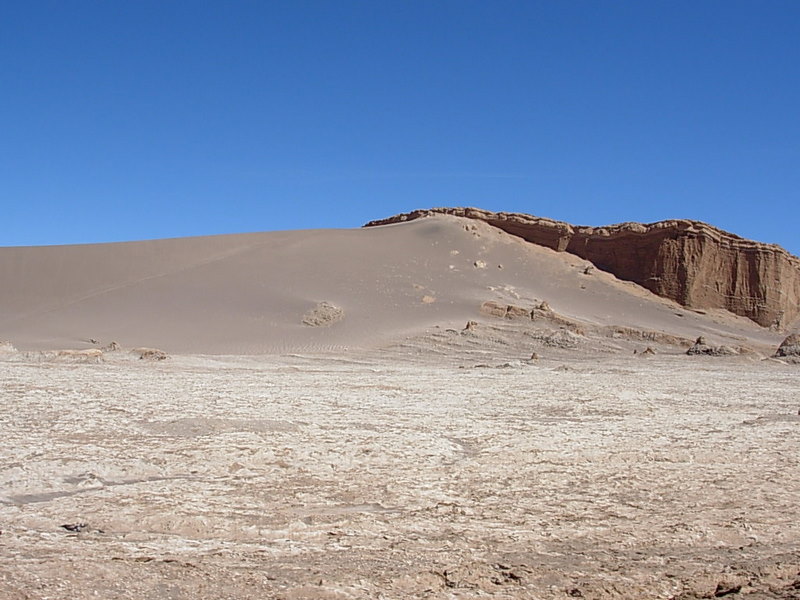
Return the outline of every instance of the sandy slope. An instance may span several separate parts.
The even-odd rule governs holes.
[[[628,325],[693,337],[701,333],[724,339],[772,347],[781,340],[741,319],[711,319],[684,310],[637,287],[596,270],[585,275],[586,261],[524,242],[480,222],[443,216],[372,229],[281,232],[77,246],[0,249],[0,339],[7,339],[20,348],[85,348],[91,338],[103,345],[115,340],[127,347],[158,346],[170,352],[231,354],[328,350],[378,346],[433,325],[452,326],[477,317],[481,302],[494,299],[528,306],[544,299],[558,312],[591,323]],[[303,324],[304,316],[322,301],[342,309],[345,318],[324,328]]]

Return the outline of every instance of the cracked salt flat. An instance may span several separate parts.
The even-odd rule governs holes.
[[[800,533],[796,518],[800,486],[797,450],[800,439],[800,370],[785,365],[745,360],[698,361],[669,355],[645,361],[616,357],[504,369],[458,369],[452,366],[403,365],[381,355],[352,361],[305,357],[209,360],[189,357],[153,364],[66,365],[0,362],[3,444],[0,450],[0,596],[11,598],[276,597],[294,598],[455,597],[560,598],[579,592],[585,597],[669,598],[703,596],[729,584],[765,597],[786,597],[800,569]],[[90,524],[85,532],[67,533],[60,526],[74,521]]]

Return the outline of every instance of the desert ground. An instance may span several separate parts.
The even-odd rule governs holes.
[[[582,598],[590,599],[800,598],[800,364],[772,357],[785,332],[771,331],[722,311],[688,310],[569,256],[533,246],[486,226],[446,217],[361,231],[282,233],[59,248],[0,249],[0,376],[0,598],[11,600],[153,599]],[[698,335],[710,354],[686,355]]]
[[[501,352],[429,360],[435,335],[367,354],[329,356],[221,357],[183,356],[152,362],[121,355],[93,365],[22,357],[0,361],[4,409],[0,422],[4,442],[0,455],[0,596],[7,599],[158,598],[698,598],[707,597],[800,598],[800,525],[797,518],[800,493],[800,371],[797,366],[757,357],[690,357],[680,352],[655,354],[582,354],[542,345],[539,360],[505,360]]]

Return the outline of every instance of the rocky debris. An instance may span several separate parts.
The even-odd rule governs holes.
[[[774,357],[800,357],[800,333],[794,333],[786,337],[776,352]]]
[[[704,336],[698,337],[693,346],[688,349],[686,353],[688,355],[728,356],[736,355],[740,353],[735,349],[731,347],[722,345],[718,346],[710,345]]]
[[[500,317],[505,317],[507,313],[508,309],[508,305],[493,301],[486,301],[481,304],[480,308],[480,312],[491,316]]]
[[[36,360],[52,361],[56,362],[85,363],[94,364],[104,362],[103,352],[100,349],[92,348],[77,350],[71,349],[51,351],[33,352],[26,354],[26,358]]]
[[[116,352],[122,350],[121,346],[118,342],[114,341],[113,341],[102,348],[103,352]]]
[[[16,354],[17,350],[10,341],[0,341],[0,355],[5,354]]]
[[[513,319],[518,318],[531,319],[531,309],[528,309],[514,305],[500,303],[493,301],[486,301],[481,304],[480,311],[485,314],[497,317]]]
[[[546,346],[555,348],[568,349],[576,348],[579,344],[582,336],[565,329],[561,329],[544,337],[543,342]]]
[[[506,565],[498,563],[492,564],[476,562],[464,562],[441,570],[433,570],[433,574],[439,577],[443,588],[471,590],[473,596],[477,591],[479,596],[486,594],[493,595],[499,590],[508,585],[511,589],[518,588],[530,575],[530,569],[521,565]]]
[[[168,354],[160,349],[141,347],[131,350],[131,354],[138,356],[139,360],[158,361],[162,361],[168,359]]]
[[[500,363],[493,368],[500,369],[519,368],[525,366],[527,363],[520,360],[513,360],[508,362]]]
[[[531,317],[533,320],[542,319],[551,319],[554,314],[548,303],[546,301],[542,301],[532,309],[531,313]]]
[[[600,330],[607,336],[616,339],[626,339],[653,342],[660,344],[688,347],[693,345],[693,342],[689,339],[657,331],[629,327],[616,325],[611,326],[605,326]]]
[[[466,366],[459,366],[459,369],[515,369],[530,366],[533,362],[516,359],[514,360],[493,365],[485,363],[479,363],[468,367]]]
[[[546,301],[535,303],[533,308],[529,309],[521,306],[494,301],[486,301],[481,304],[480,312],[491,316],[513,320],[530,320],[534,321],[545,320],[549,323],[570,331],[578,336],[584,336],[586,332],[583,324],[559,314],[552,310]]]
[[[342,320],[345,315],[344,310],[326,301],[321,301],[315,307],[305,314],[302,319],[302,324],[313,327],[328,327]]]
[[[481,304],[480,311],[485,314],[493,316],[514,319],[520,318],[525,319],[553,318],[555,314],[546,301],[536,304],[531,308],[527,308],[512,304],[508,304],[495,301],[486,301]]]
[[[531,309],[526,309],[526,308],[513,305],[508,305],[506,313],[506,318],[513,319],[532,319],[532,313]]]
[[[409,221],[424,217],[443,214],[479,220],[533,243],[576,255],[619,278],[637,283],[658,295],[692,308],[721,308],[746,317],[765,327],[780,328],[793,322],[800,314],[800,259],[779,246],[748,240],[701,222],[688,220],[670,220],[649,224],[625,223],[603,227],[574,226],[567,223],[520,213],[493,212],[475,208],[458,207],[419,210],[368,223],[365,227]]]
[[[561,329],[547,331],[537,330],[529,332],[526,334],[537,342],[547,347],[561,349],[574,349],[584,340],[583,336],[566,328],[559,328]]]
[[[585,324],[560,314],[551,309],[547,302],[542,302],[538,307],[533,309],[531,316],[532,320],[545,320],[549,323],[560,326],[562,329],[566,329],[580,336],[585,336],[586,333]]]

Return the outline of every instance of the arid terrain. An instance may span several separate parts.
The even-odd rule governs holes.
[[[757,599],[800,598],[800,366],[795,356],[773,357],[788,331],[767,329],[724,310],[687,308],[596,268],[584,259],[522,241],[487,224],[446,215],[363,230],[299,232],[57,248],[0,249],[0,366],[0,596],[3,600],[164,599],[570,598],[683,599],[720,597]]]
[[[245,358],[179,357],[151,363],[122,357],[99,364],[0,361],[3,400],[0,519],[0,596],[7,599],[158,598],[689,598],[702,597],[795,598],[800,596],[800,526],[796,517],[800,495],[800,371],[793,365],[750,358],[623,355],[575,359],[559,356],[507,363],[492,355],[487,365],[421,362],[412,345],[366,356]]]

